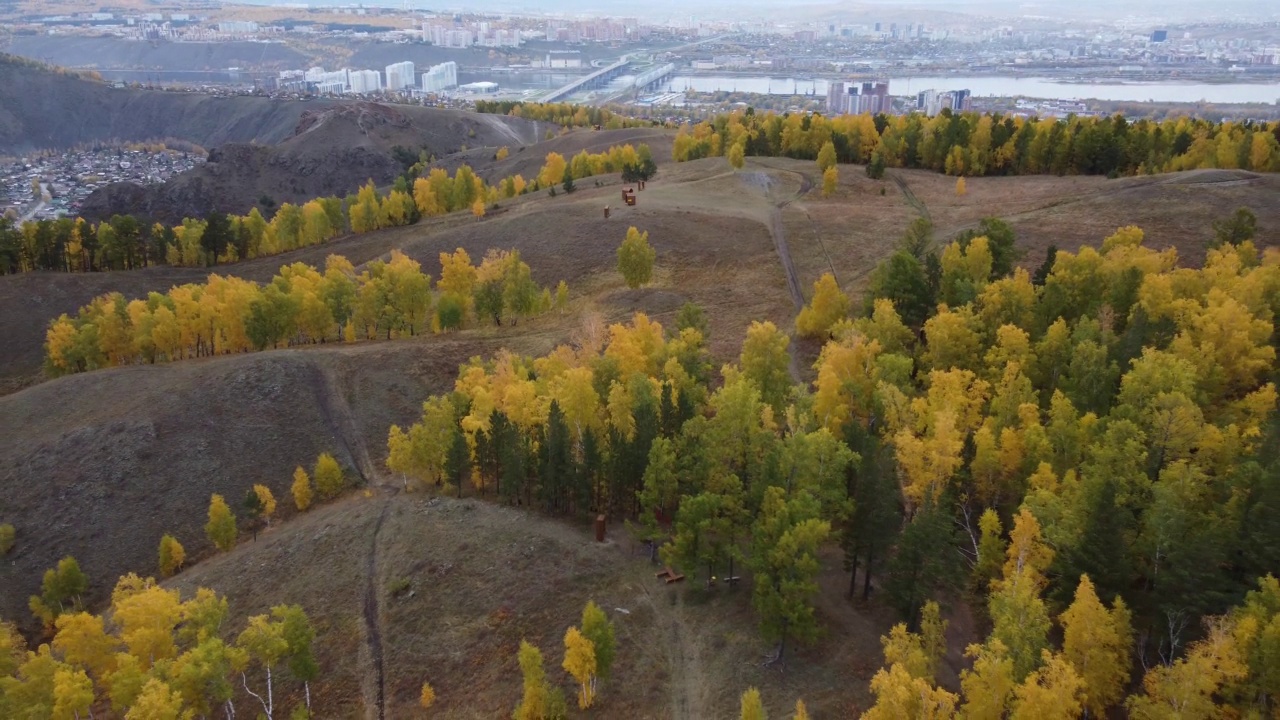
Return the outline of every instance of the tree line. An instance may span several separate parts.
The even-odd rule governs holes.
[[[256,206],[243,216],[212,212],[201,218],[188,218],[172,228],[159,222],[149,226],[130,215],[119,215],[95,224],[80,218],[47,219],[17,224],[10,218],[0,217],[0,274],[40,270],[79,272],[134,269],[160,264],[188,267],[206,267],[287,252],[319,244],[350,233],[356,234],[417,223],[421,219],[468,209],[479,218],[499,202],[565,182],[606,173],[621,172],[629,177],[648,179],[657,171],[648,146],[625,144],[594,155],[584,151],[568,162],[558,153],[550,153],[538,177],[528,182],[517,173],[490,186],[467,165],[460,166],[452,176],[442,168],[427,169],[428,161],[416,162],[382,194],[371,180],[347,198],[320,197],[299,205],[283,202],[268,221]],[[495,156],[506,156],[504,147]]]
[[[47,332],[45,369],[53,376],[121,365],[153,363],[335,341],[350,342],[445,332],[481,323],[499,324],[567,305],[568,289],[563,280],[555,290],[537,287],[518,251],[490,250],[477,266],[461,247],[453,253],[440,253],[443,271],[434,288],[418,262],[395,250],[388,261],[374,260],[359,275],[347,259],[331,254],[322,270],[299,262],[285,266],[264,286],[235,277],[212,274],[205,283],[177,286],[165,293],[151,292],[147,298],[128,300],[118,292],[97,297],[73,318],[64,314],[52,322]]]
[[[51,640],[30,649],[12,624],[0,623],[0,715],[11,718],[92,718],[94,709],[108,709],[127,719],[211,717],[215,712],[234,718],[236,697],[250,704],[250,714],[267,718],[286,717],[285,689],[300,688],[304,696],[286,715],[291,718],[311,717],[311,685],[320,671],[312,650],[315,632],[302,606],[277,604],[269,613],[250,617],[234,641],[226,641],[228,600],[203,587],[184,600],[178,592],[131,573],[119,579],[112,593],[109,610],[98,616],[85,611],[80,602],[90,583],[73,557],[66,557],[44,575],[41,595],[32,601],[56,610],[47,631]]]
[[[1280,528],[1271,511],[1280,499],[1274,427],[1274,311],[1280,307],[1280,255],[1238,236],[1247,223],[1226,222],[1202,269],[1178,267],[1176,252],[1149,249],[1139,228],[1123,228],[1097,247],[1057,253],[1034,275],[1016,266],[1012,231],[998,219],[935,249],[929,228],[917,225],[875,272],[865,301],[855,305],[829,277],[821,279],[798,329],[826,339],[811,387],[791,384],[787,335],[767,322],[750,326],[738,361],[713,374],[699,309],[686,306],[670,332],[643,315],[607,329],[590,319],[574,343],[539,359],[504,353],[463,366],[452,393],[427,400],[420,423],[390,431],[388,465],[410,484],[436,485],[566,515],[601,513],[624,519],[667,563],[711,581],[748,571],[762,630],[782,654],[788,639],[814,638],[817,549],[832,539],[843,547],[850,595],[871,593],[874,579],[914,633],[928,603],[954,590],[969,591],[1009,653],[1018,652],[1016,681],[1056,668],[1042,657],[1052,623],[1022,629],[1033,638],[1012,637],[1039,602],[1053,618],[1070,607],[1085,575],[1103,605],[1123,604],[1134,642],[1123,662],[1170,666],[1207,635],[1201,619],[1223,615],[1280,564]],[[1044,548],[1035,577],[1005,577],[1003,558],[1034,523]],[[1255,696],[1230,699],[1243,708],[1264,701]]]
[[[292,681],[301,684],[305,701],[293,707],[287,717],[300,720],[311,716],[310,684],[320,673],[311,649],[315,633],[304,610],[298,605],[278,605],[267,615],[252,616],[234,642],[225,642],[228,601],[203,587],[184,602],[178,591],[161,588],[154,579],[130,574],[118,580],[108,611],[96,616],[86,611],[82,600],[91,582],[74,557],[67,556],[44,574],[40,594],[29,598],[30,609],[42,625],[45,643],[32,650],[13,624],[0,621],[0,717],[93,718],[92,710],[109,708],[120,717],[131,719],[207,717],[218,711],[234,718],[238,684],[266,718],[285,717],[274,694]],[[245,494],[239,519],[221,494],[211,496],[205,533],[220,552],[235,548],[241,526],[255,534],[261,525],[269,525],[278,507],[274,495],[266,485],[254,484]],[[317,458],[311,476],[299,465],[289,489],[299,513],[309,509],[314,499],[329,500],[341,494],[348,484],[341,465],[327,451]],[[186,550],[176,537],[166,532],[158,544],[158,564],[161,578],[172,577],[186,564]],[[607,638],[612,643],[612,628],[606,622]]]
[[[676,162],[716,156],[758,156],[815,159],[828,142],[840,163],[866,164],[882,172],[884,167],[926,169],[958,176],[1046,174],[1133,175],[1206,168],[1241,169],[1263,172],[1280,172],[1280,122],[1214,122],[1189,118],[1128,121],[1122,114],[1109,117],[1026,118],[996,113],[954,113],[948,110],[930,118],[917,113],[895,116],[758,113],[751,109],[722,114],[680,131],[672,148]]]
[[[606,129],[617,129],[660,126],[657,121],[642,120],[621,115],[604,108],[584,106],[568,103],[533,103],[521,101],[494,101],[478,100],[475,104],[476,111],[481,113],[505,115],[533,120],[553,123],[564,127],[594,127]]]

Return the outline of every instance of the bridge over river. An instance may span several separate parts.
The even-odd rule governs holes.
[[[631,56],[623,56],[621,59],[559,88],[541,98],[542,102],[560,102],[581,90],[605,86],[611,81],[624,74],[632,64]],[[673,75],[676,67],[672,64],[668,64],[645,71],[635,79],[634,87],[641,89],[651,86]]]

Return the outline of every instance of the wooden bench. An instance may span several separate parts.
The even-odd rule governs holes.
[[[684,575],[678,573],[668,566],[656,574],[656,578],[665,579],[666,584],[682,581],[685,577]]]

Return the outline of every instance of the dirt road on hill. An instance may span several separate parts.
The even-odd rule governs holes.
[[[797,313],[804,307],[805,301],[785,235],[782,214],[783,210],[797,199],[803,197],[812,187],[812,183],[808,176],[797,172],[800,176],[800,187],[793,197],[783,200],[774,202],[770,212],[769,230],[774,242],[775,249],[783,267],[789,293]],[[765,172],[752,172],[741,174],[743,182],[762,191],[767,198],[773,185],[773,179]],[[793,349],[790,353],[789,371],[793,382],[801,383],[802,379],[798,362]],[[794,332],[791,332],[792,346],[794,346]]]

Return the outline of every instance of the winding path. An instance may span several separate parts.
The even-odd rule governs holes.
[[[812,187],[812,183],[808,176],[802,173],[796,173],[800,178],[800,186],[795,195],[788,199],[774,203],[770,210],[769,223],[769,230],[784,271],[789,292],[797,314],[803,308],[805,303],[803,294],[789,249],[784,230],[782,211],[794,201],[804,196]],[[772,181],[765,172],[747,174],[742,177],[744,181],[762,190],[767,198]],[[794,383],[803,383],[798,361],[794,351],[794,333],[791,333],[791,343],[789,347],[789,372]]]
[[[366,638],[373,674],[366,692],[372,695],[372,704],[366,698],[366,717],[375,717],[379,720],[384,720],[386,716],[385,700],[386,684],[382,637],[381,604],[377,568],[377,555],[380,533],[391,506],[390,497],[383,499],[383,506],[371,537],[367,560],[367,578],[362,611]]]
[[[371,536],[366,558],[366,583],[362,601],[363,632],[372,672],[362,683],[365,696],[365,716],[371,720],[386,720],[386,686],[381,609],[381,594],[378,571],[378,552],[380,544],[380,534],[391,507],[391,496],[396,490],[393,484],[385,486],[377,481],[381,478],[371,460],[364,440],[337,375],[329,368],[317,364],[312,366],[312,387],[325,422],[336,444],[344,450],[367,487],[386,492],[378,518]]]

